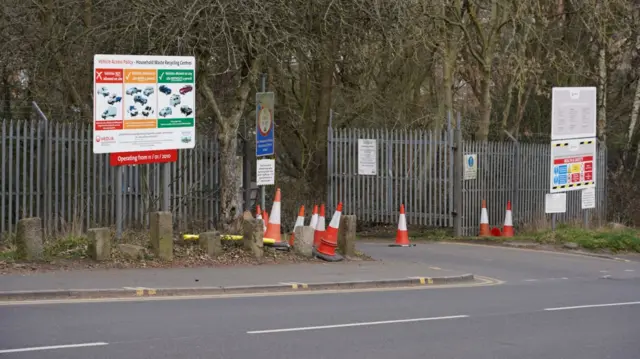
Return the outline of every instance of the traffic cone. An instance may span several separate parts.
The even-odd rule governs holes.
[[[395,243],[388,246],[393,247],[406,247],[415,246],[415,244],[411,244],[409,241],[408,231],[407,226],[405,210],[404,204],[401,204],[400,209],[400,213],[399,217],[398,226]]]
[[[262,213],[260,205],[256,205],[256,219],[262,219]]]
[[[314,205],[312,215],[309,226],[315,229],[317,225],[318,221],[318,205]]]
[[[480,223],[480,231],[479,236],[490,236],[492,235],[491,230],[489,226],[489,221],[487,209],[486,204],[486,200],[482,200],[481,218]]]
[[[320,212],[318,218],[314,233],[314,245],[316,248],[320,245],[322,237],[323,238],[324,238],[326,230],[325,215],[325,205],[321,204],[320,208]]]
[[[304,218],[305,212],[304,205],[301,205],[299,211],[298,216],[294,225],[294,227],[289,239],[289,245],[293,247],[295,236],[295,229],[298,227],[304,226]]]
[[[267,227],[266,233],[264,235],[264,239],[269,239],[274,241],[276,245],[282,243],[281,238],[281,193],[279,187],[276,191],[276,193],[272,207],[272,210]]]
[[[320,244],[317,250],[319,254],[331,258],[335,258],[336,254],[335,250],[337,246],[337,240],[339,227],[342,208],[342,205],[341,201],[338,205],[336,210],[326,231],[325,236],[321,239]]]
[[[263,211],[262,211],[264,231],[265,235],[267,230],[267,225],[269,221],[269,216],[267,211],[265,210]]]
[[[505,237],[513,237],[514,235],[513,225],[512,220],[512,210],[511,203],[512,202],[508,201],[506,211],[504,224],[502,232],[502,236]]]

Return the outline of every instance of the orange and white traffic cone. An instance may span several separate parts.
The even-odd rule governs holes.
[[[504,224],[502,232],[502,237],[513,237],[514,235],[513,225],[512,218],[512,210],[511,203],[512,202],[508,201],[506,211]]]
[[[315,229],[317,225],[318,221],[318,205],[314,205],[312,215],[309,226]]]
[[[320,211],[317,223],[315,228],[314,235],[314,245],[316,248],[320,245],[322,238],[324,238],[326,230],[325,209],[325,205],[321,203],[320,210]]]
[[[282,242],[281,237],[281,193],[279,187],[276,191],[276,193],[272,207],[272,210],[267,227],[267,230],[264,236],[265,239],[269,239],[274,241],[274,246],[281,246],[283,245],[287,246],[287,244]]]
[[[486,200],[482,200],[481,218],[480,223],[480,229],[479,236],[490,236],[492,235],[491,230],[489,225],[489,221],[487,209],[486,204]]]
[[[299,211],[298,216],[294,225],[293,231],[292,232],[289,238],[289,245],[293,247],[295,236],[295,229],[298,227],[304,226],[304,220],[305,210],[304,205],[301,205]]]
[[[267,210],[265,209],[266,210],[262,211],[264,231],[265,235],[266,234],[268,222],[269,222],[269,216]]]
[[[317,250],[320,255],[328,257],[327,260],[331,259],[335,260],[336,254],[337,242],[342,206],[341,201],[338,205],[336,210],[326,231],[324,238],[322,238]]]
[[[398,226],[395,243],[388,246],[393,247],[406,247],[415,246],[415,244],[411,244],[409,241],[408,231],[407,226],[405,210],[404,204],[401,204],[400,209],[400,213],[399,217]]]
[[[260,205],[256,205],[256,217],[254,218],[258,219],[262,219],[262,213]]]

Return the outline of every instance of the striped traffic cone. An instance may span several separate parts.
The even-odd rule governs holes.
[[[264,234],[264,238],[273,240],[277,244],[282,243],[281,238],[281,193],[279,188],[277,188],[275,196],[274,201],[272,205],[272,210],[267,227],[266,233]]]
[[[262,211],[264,231],[265,235],[266,234],[268,222],[269,222],[269,216],[267,211],[266,209]]]
[[[506,211],[504,224],[502,232],[502,237],[513,237],[514,235],[513,225],[512,218],[512,210],[511,203],[512,202],[508,201]]]
[[[405,210],[404,204],[401,204],[400,209],[400,213],[399,217],[398,226],[395,243],[388,246],[393,247],[406,247],[415,246],[415,244],[411,244],[409,241],[408,231],[407,226]]]
[[[305,210],[304,205],[301,205],[299,211],[298,216],[294,225],[294,227],[289,239],[289,245],[293,247],[295,236],[295,229],[298,227],[304,226],[304,220]]]
[[[258,219],[262,219],[262,213],[260,205],[256,205],[256,217],[254,218]]]
[[[309,226],[315,229],[317,225],[318,221],[318,204],[314,205],[312,215]]]
[[[314,245],[316,248],[320,245],[322,238],[324,238],[326,230],[325,209],[325,205],[321,203],[320,210],[320,211],[317,224],[316,225],[314,235]]]
[[[489,221],[487,209],[486,204],[486,200],[482,200],[481,218],[480,223],[480,229],[479,236],[490,236],[492,235],[491,230],[489,225]]]
[[[325,236],[321,240],[317,250],[319,254],[328,257],[332,258],[336,256],[335,250],[337,247],[337,239],[339,227],[342,208],[342,204],[341,201],[338,205],[336,210],[326,231]]]

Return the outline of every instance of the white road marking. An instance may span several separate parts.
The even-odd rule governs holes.
[[[65,345],[48,346],[36,347],[24,348],[10,349],[0,350],[0,354],[13,353],[24,352],[37,351],[52,350],[61,349],[76,348],[87,347],[104,346],[109,344],[105,342],[96,342],[94,343],[73,344]]]
[[[537,279],[529,279],[525,280],[525,282],[535,282],[539,280]]]
[[[635,272],[635,270],[631,269],[626,269],[625,272]]]
[[[610,271],[606,270],[601,270],[600,273],[607,273]]]
[[[248,331],[247,334],[255,334],[278,333],[286,332],[305,331],[326,329],[350,327],[370,326],[377,325],[388,324],[405,323],[418,322],[453,319],[468,318],[468,315],[457,315],[455,316],[432,317],[428,318],[419,318],[395,320],[368,322],[364,322],[344,324],[304,327],[290,328],[252,331]]]
[[[640,305],[640,301],[636,301],[638,302],[626,302],[618,303],[598,304],[592,305],[572,306],[568,307],[548,308],[543,309],[546,311],[551,311],[570,310],[574,309],[593,308],[604,307],[623,306],[636,305]]]

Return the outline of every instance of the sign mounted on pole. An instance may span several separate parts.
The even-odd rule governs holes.
[[[93,153],[131,152],[160,150],[189,149],[195,147],[195,58],[191,56],[160,56],[110,55],[96,54],[94,58],[94,70]]]
[[[561,140],[551,141],[551,193],[563,192],[588,188],[595,188],[596,182],[596,140],[593,138],[581,139]]]
[[[257,160],[256,181],[257,186],[271,185],[275,185],[275,160],[271,159],[262,159]]]
[[[174,150],[143,151],[137,152],[129,152],[111,153],[109,156],[111,166],[138,165],[156,163],[165,163],[176,162],[178,157],[178,151],[174,149]]]
[[[554,87],[552,91],[552,111],[551,120],[552,124],[551,139],[553,140],[596,137],[597,92],[595,87]]]
[[[358,139],[358,175],[377,175],[377,140],[373,139]]]
[[[260,92],[256,94],[256,156],[259,157],[274,155],[274,97],[275,97],[273,92]]]

